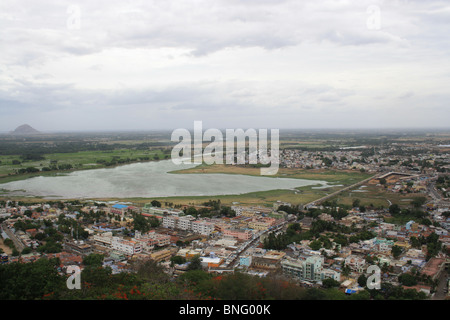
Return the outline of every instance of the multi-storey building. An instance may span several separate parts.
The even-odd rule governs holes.
[[[195,219],[194,217],[190,215],[184,216],[179,216],[167,215],[162,218],[162,226],[166,228],[175,229],[186,230],[184,231],[192,230],[192,223]]]
[[[344,263],[352,269],[358,272],[363,272],[365,269],[366,261],[364,258],[356,256],[357,255],[349,255],[349,256],[345,258]]]
[[[214,224],[206,221],[200,220],[195,220],[197,221],[192,221],[191,228],[192,231],[200,234],[209,236],[214,230]]]
[[[149,233],[142,234],[138,231],[136,231],[135,236],[133,240],[137,241],[142,243],[143,247],[143,249],[147,251],[151,251],[155,246],[161,247],[169,245],[171,241],[171,239],[170,235],[160,234],[153,231],[147,232]]]
[[[272,226],[276,223],[276,219],[275,218],[265,217],[262,217],[258,218],[254,218],[248,223],[248,227],[252,229],[262,231],[266,230]]]
[[[337,281],[340,281],[340,273],[336,271],[331,269],[327,269],[323,268],[324,258],[321,256],[310,256],[303,260],[299,259],[286,259],[281,262],[281,266],[284,273],[304,281],[316,282],[321,281],[328,278],[331,278]]]
[[[231,237],[240,240],[246,241],[252,238],[253,233],[251,229],[226,229],[223,231],[223,235],[226,237]]]
[[[134,241],[121,239],[120,237],[113,237],[111,243],[111,249],[114,250],[121,252],[127,255],[131,255],[141,253],[142,251],[142,244],[138,242]]]
[[[105,232],[107,233],[94,235],[93,239],[96,245],[100,245],[109,249],[118,251],[127,255],[131,255],[143,252],[142,251],[142,245],[140,242],[122,239],[123,238],[112,236],[112,232]]]

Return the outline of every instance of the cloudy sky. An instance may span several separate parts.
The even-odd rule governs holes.
[[[204,128],[398,128],[450,127],[450,1],[418,0],[176,0],[135,1],[131,0],[63,1],[1,0],[0,5],[0,132],[9,131],[26,122],[40,131],[93,130],[138,130],[192,128],[194,120],[203,121]]]

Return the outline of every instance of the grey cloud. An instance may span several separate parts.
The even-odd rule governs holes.
[[[0,5],[0,109],[3,115],[26,115],[31,110],[62,121],[61,126],[75,126],[72,122],[76,120],[86,126],[98,124],[98,119],[105,119],[101,126],[127,125],[131,127],[154,121],[155,125],[179,124],[197,117],[240,123],[306,124],[310,125],[339,122],[343,125],[352,123],[356,116],[368,111],[380,118],[390,106],[395,106],[399,113],[407,111],[414,100],[414,114],[408,113],[407,117],[423,119],[427,105],[443,119],[449,115],[445,108],[448,98],[440,84],[448,80],[449,32],[449,7],[444,1],[358,1],[233,0],[177,1],[67,1],[3,1]],[[95,55],[119,48],[131,60],[136,49],[157,49],[166,47],[186,49],[190,80],[177,80],[182,84],[141,85],[137,88],[115,89],[95,88],[95,81],[102,82],[102,74],[117,76],[117,82],[127,83],[121,76],[128,70],[122,68],[116,73],[108,63]],[[63,58],[77,63],[98,76],[89,89],[66,80],[54,85],[57,79],[46,65]],[[252,53],[252,50],[230,50],[233,60],[223,62],[244,78],[233,81],[219,74],[209,73],[209,68],[215,71],[222,62],[207,58],[226,48],[255,48],[262,48],[266,57],[255,56],[247,75],[242,72],[247,66],[239,60],[243,51]],[[368,30],[366,8],[373,3],[382,9],[382,30]],[[81,11],[81,29],[72,31],[66,27],[69,5],[78,5]],[[169,72],[166,80],[186,70],[175,63],[169,67],[154,65],[157,75]],[[434,84],[435,93],[420,92],[415,86],[425,75],[427,83]],[[391,71],[396,82],[403,78],[401,89],[391,87],[391,83],[376,83],[379,79],[389,79]],[[343,74],[335,77],[347,80],[338,87],[333,73],[336,69]],[[195,70],[210,76],[209,80],[196,76]],[[265,71],[252,75],[252,68]],[[384,78],[378,76],[377,72],[387,72]],[[411,76],[416,81],[409,87]],[[276,61],[280,57],[287,57],[285,61]],[[265,76],[264,80],[256,79],[258,75]],[[335,68],[328,71],[323,65]],[[279,64],[283,68],[274,71]]]

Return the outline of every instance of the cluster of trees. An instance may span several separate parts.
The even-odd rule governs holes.
[[[427,237],[422,236],[416,237],[411,237],[410,239],[411,245],[415,248],[420,248],[423,246],[421,245],[426,245],[427,251],[427,260],[434,256],[436,256],[442,249],[442,244],[439,240],[439,236],[434,232]]]
[[[419,197],[414,200],[411,203],[413,207],[411,208],[402,208],[396,204],[392,204],[389,208],[389,212],[394,219],[402,222],[403,223],[410,220],[413,220],[421,224],[429,226],[432,225],[438,225],[438,223],[432,221],[427,217],[427,213],[420,209],[420,208],[426,200],[422,199],[422,197]]]
[[[263,248],[271,250],[281,250],[285,249],[290,244],[294,242],[299,242],[302,240],[308,239],[310,235],[302,232],[301,227],[299,223],[293,223],[288,226],[286,232],[277,234],[273,232],[269,233],[267,237],[263,241]]]
[[[60,261],[56,258],[49,259],[43,258],[31,263],[15,263],[0,265],[0,300],[34,300],[38,299],[59,300],[175,300],[208,300],[212,299],[229,300],[349,300],[357,299],[366,300],[371,298],[380,299],[421,299],[425,298],[422,294],[383,283],[381,290],[364,290],[359,293],[349,296],[337,289],[336,281],[323,281],[323,288],[304,288],[279,275],[270,275],[263,278],[247,274],[236,272],[232,274],[214,275],[206,272],[199,268],[192,268],[174,280],[165,272],[160,265],[153,261],[134,262],[131,266],[132,272],[125,272],[113,274],[111,268],[103,265],[104,256],[97,254],[91,254],[83,259],[84,268],[81,273],[81,289],[69,290],[66,284],[67,276],[64,269],[60,269]]]
[[[36,249],[37,252],[42,253],[57,253],[62,251],[62,242],[64,239],[64,234],[72,236],[77,239],[88,239],[88,233],[77,220],[67,218],[63,215],[60,215],[56,224],[49,220],[45,219],[41,221],[18,220],[14,225],[14,229],[24,231],[32,229],[36,229],[37,233],[29,238],[38,241],[39,245]],[[26,247],[21,253],[24,254],[31,252],[31,248]],[[24,214],[27,215],[31,214],[31,210],[27,210]],[[13,252],[13,256],[20,255],[18,251]]]
[[[311,249],[318,250],[322,248],[329,249],[333,247],[333,242],[339,245],[344,246],[353,243],[374,238],[376,234],[364,228],[360,230],[338,224],[332,221],[314,220],[312,223],[310,230],[303,231],[298,223],[294,223],[289,225],[286,232],[277,234],[271,233],[264,239],[263,244],[265,249],[281,250],[285,249],[290,244],[294,242],[299,242],[303,240],[310,240],[312,241],[310,245]]]
[[[173,282],[159,265],[151,261],[137,263],[133,266],[135,273],[126,273],[112,274],[111,268],[102,266],[103,257],[99,255],[91,256],[85,258],[83,262],[85,267],[81,274],[82,290],[69,290],[66,286],[66,277],[58,271],[60,262],[56,259],[49,259],[43,258],[31,263],[16,263],[0,265],[0,285],[2,289],[0,293],[0,299],[5,300],[12,299],[25,300],[46,299],[145,299],[167,300],[174,299],[264,299],[271,298],[282,299],[309,298],[306,290],[290,283],[277,280],[262,279],[244,274],[238,274],[222,276],[214,276],[199,269],[190,270]]]
[[[406,289],[401,285],[412,286],[417,284],[417,280],[409,274],[403,274],[399,276],[399,282],[402,284],[397,286],[381,281],[381,289],[367,289],[367,283],[368,277],[364,274],[359,276],[357,281],[360,286],[366,290],[363,291],[368,293],[370,299],[379,300],[423,300],[427,299],[427,295],[423,292],[419,292],[414,289]]]
[[[18,174],[35,173],[40,172],[46,172],[60,170],[70,170],[74,168],[72,164],[60,164],[58,165],[54,164],[49,165],[51,166],[42,167],[42,169],[40,169],[35,167],[31,167],[21,168],[17,169],[16,172]],[[81,166],[81,164],[77,166]],[[20,162],[17,163],[20,164]],[[14,165],[14,160],[13,163]]]
[[[117,156],[113,156],[111,160],[101,159],[96,160],[96,163],[99,164],[106,166],[113,166],[117,165],[130,163],[140,161],[145,161],[150,160],[150,157],[147,156],[138,158],[127,158],[123,159]],[[157,160],[160,158],[156,156],[155,160]]]
[[[86,239],[89,237],[89,233],[85,230],[81,223],[75,220],[70,218],[66,218],[63,214],[58,217],[58,231],[59,231],[64,234],[69,235],[76,239]]]
[[[443,176],[439,176],[436,182],[436,188],[440,191],[442,192],[444,197],[448,197],[448,191],[450,187],[450,177],[447,175]],[[447,191],[444,191],[445,190]]]
[[[291,214],[299,216],[299,218],[302,218],[303,213],[302,212],[299,208],[298,206],[294,206],[280,205],[277,210],[279,212],[283,211],[289,214]]]
[[[134,230],[144,233],[148,232],[151,228],[156,228],[160,225],[160,221],[155,217],[146,217],[139,214],[133,214],[133,226]]]
[[[312,218],[317,218],[320,214],[325,213],[330,215],[336,220],[340,220],[349,214],[348,213],[348,212],[344,205],[339,205],[335,202],[326,201],[322,204],[326,207],[322,209],[312,208],[308,209],[308,211],[304,214],[307,216],[314,217]]]
[[[19,174],[32,173],[40,172],[40,169],[38,168],[32,167],[29,167],[25,168],[21,168],[17,170],[18,175]]]
[[[26,142],[22,139],[12,140],[11,139],[5,140],[0,139],[0,154],[7,155],[21,155],[22,159],[35,161],[38,160],[42,160],[44,154],[57,153],[73,153],[85,151],[112,151],[118,149],[123,149],[124,145],[120,143],[107,143],[97,142],[106,137],[97,137],[93,136],[89,137],[83,136],[74,136],[70,137],[56,136],[51,137],[46,136],[44,137],[28,137]],[[154,141],[155,142],[144,142],[132,145],[135,150],[147,150],[150,148],[160,147],[161,150],[171,143],[167,143]],[[115,140],[121,140],[116,134],[113,138]],[[142,138],[132,137],[136,139],[142,140]]]
[[[231,209],[231,207],[219,205],[216,210],[216,207],[208,208],[210,207],[205,207],[197,209],[193,206],[185,208],[184,210],[185,214],[194,216],[195,217],[210,217],[219,216],[228,217],[232,217],[236,216],[236,212],[235,211]]]

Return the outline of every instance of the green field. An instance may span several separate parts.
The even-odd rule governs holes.
[[[357,188],[353,190],[344,192],[329,200],[336,200],[338,203],[346,205],[352,205],[353,201],[359,198],[361,206],[371,206],[388,208],[392,204],[396,204],[402,207],[411,207],[411,203],[414,198],[419,197],[423,197],[426,195],[422,193],[417,193],[403,194],[390,192],[381,187],[373,185],[365,185],[365,188]],[[363,190],[366,192],[359,192],[354,190]]]
[[[325,190],[315,190],[310,186],[299,188],[295,191],[291,190],[276,190],[264,191],[235,195],[202,196],[169,197],[145,199],[143,198],[130,198],[125,200],[141,206],[153,200],[157,200],[163,203],[166,202],[172,203],[175,205],[200,205],[210,200],[220,200],[223,205],[231,205],[234,203],[238,203],[242,205],[258,205],[271,207],[277,201],[289,202],[296,205],[299,204],[304,204],[328,194],[332,188]],[[96,199],[100,201],[119,201],[125,199]]]
[[[117,163],[117,165],[130,163],[134,162],[143,161],[142,158],[148,158],[147,162],[155,160],[155,156],[159,159],[164,159],[165,155],[160,149],[152,150],[144,150],[118,149],[113,151],[83,151],[72,153],[53,153],[44,155],[44,160],[28,161],[24,161],[21,156],[11,155],[0,155],[0,182],[3,183],[16,180],[20,180],[39,175],[54,175],[58,172],[67,172],[75,170],[80,170],[102,168],[107,166],[98,161],[105,161],[109,162],[114,159],[125,162],[121,163]],[[57,165],[66,164],[72,165],[73,169],[69,170],[53,170],[46,172],[15,174],[16,171],[22,168],[34,167],[41,170],[45,167],[50,167],[52,163]],[[14,160],[20,161],[22,164],[13,164]]]
[[[274,202],[279,201],[288,202],[297,205],[305,204],[339,190],[344,187],[354,184],[371,176],[371,174],[365,173],[358,171],[340,171],[323,169],[319,170],[280,168],[276,175],[265,177],[284,178],[288,178],[325,181],[329,183],[331,187],[323,188],[316,188],[318,186],[308,186],[297,188],[294,190],[275,190],[249,193],[240,195],[235,195],[208,197],[182,197],[157,199],[172,202],[175,204],[186,204],[187,202],[195,204],[200,204],[211,199],[220,199],[222,203],[229,204],[235,202],[248,205],[261,205],[272,206]],[[207,173],[211,174],[215,173],[219,174],[242,174],[247,175],[260,176],[260,168],[224,165],[209,165],[203,164],[194,168],[176,171],[172,173],[181,174]]]

